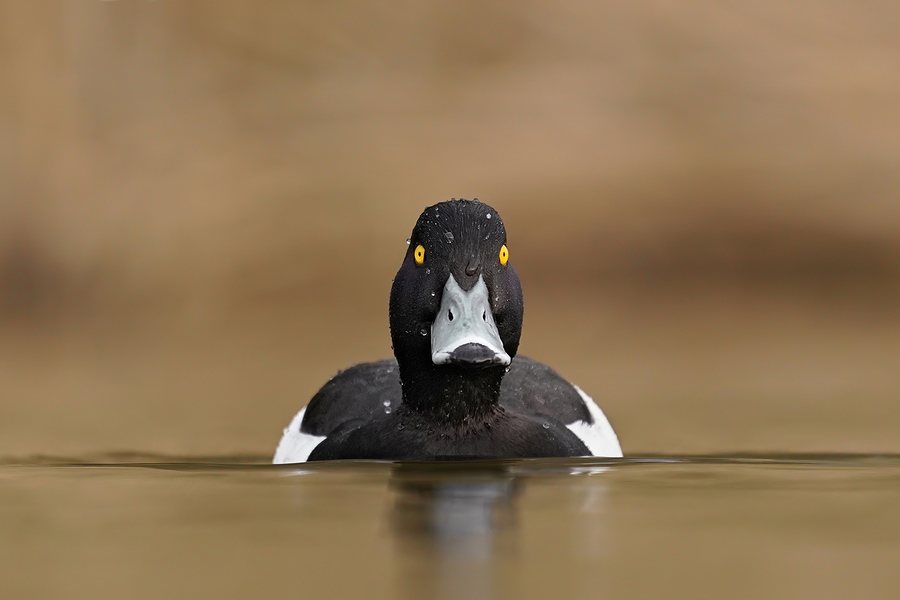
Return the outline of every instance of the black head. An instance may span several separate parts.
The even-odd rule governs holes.
[[[393,283],[390,299],[390,325],[394,352],[401,369],[401,377],[413,371],[470,368],[503,370],[517,351],[523,318],[523,296],[518,276],[509,261],[506,230],[497,212],[491,206],[476,201],[452,200],[426,208],[419,218],[410,236],[408,250]],[[477,332],[470,335],[448,330],[459,327],[461,317],[471,318],[471,328],[480,328],[479,319],[485,324],[484,337]],[[464,316],[460,311],[478,311]],[[488,337],[498,342],[479,341]],[[491,329],[497,333],[495,337],[490,336]]]

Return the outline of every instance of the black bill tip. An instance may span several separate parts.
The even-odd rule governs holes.
[[[447,364],[452,364],[477,368],[498,365],[503,365],[508,364],[494,350],[482,344],[476,343],[466,343],[453,350],[448,357]]]

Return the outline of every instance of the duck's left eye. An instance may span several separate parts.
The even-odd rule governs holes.
[[[499,258],[500,264],[505,266],[507,264],[509,257],[509,252],[507,246],[503,245],[500,250],[499,254]]]
[[[414,255],[414,259],[417,265],[423,265],[425,258],[425,251],[424,247],[420,244],[415,248]]]

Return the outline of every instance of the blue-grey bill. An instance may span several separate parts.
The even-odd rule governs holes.
[[[431,346],[433,364],[440,365],[454,363],[484,365],[509,365],[512,359],[505,351],[490,306],[488,289],[481,275],[470,291],[463,291],[451,273],[444,288],[439,310],[431,329]]]

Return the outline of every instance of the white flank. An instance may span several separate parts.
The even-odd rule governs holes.
[[[584,392],[577,386],[572,384],[583,400],[589,411],[594,422],[590,424],[583,421],[576,421],[565,426],[584,442],[593,457],[622,457],[623,455],[617,436],[605,415],[593,399]]]
[[[317,436],[301,432],[300,428],[306,407],[299,411],[284,431],[273,458],[273,464],[285,464],[306,462],[312,451],[327,436]]]

